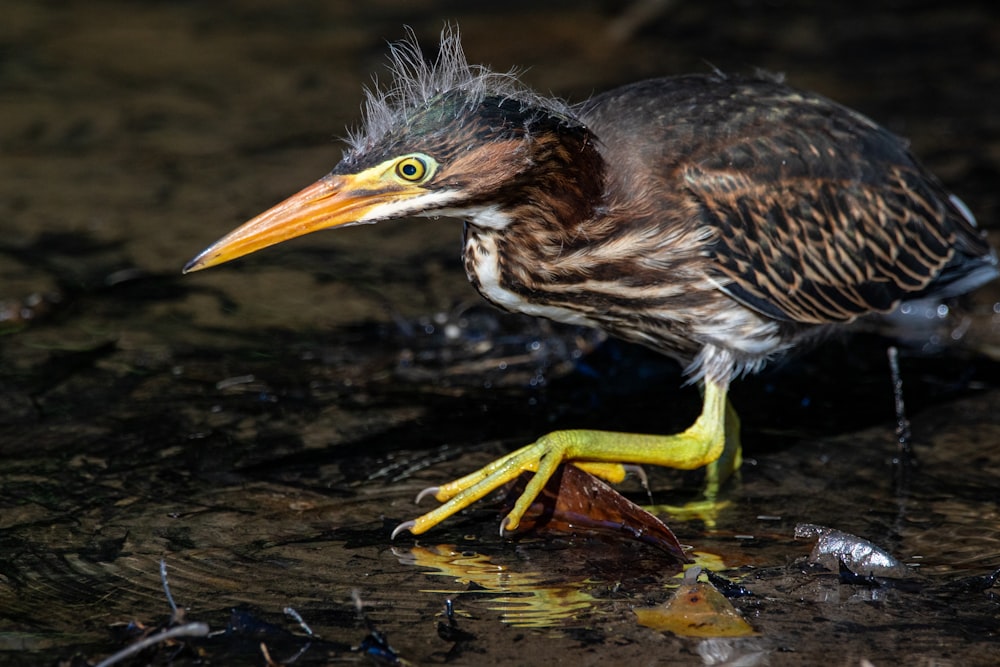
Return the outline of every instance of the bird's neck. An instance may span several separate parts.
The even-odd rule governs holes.
[[[597,146],[597,139],[587,127],[572,119],[539,113],[525,122],[522,136],[510,145],[523,167],[490,194],[488,199],[468,212],[468,221],[477,228],[512,234],[537,234],[557,238],[595,216],[605,197],[605,162]]]
[[[547,229],[551,234],[559,235],[594,217],[605,196],[605,162],[598,149],[596,137],[583,125],[561,125],[555,129],[531,137],[531,167],[516,185],[515,196],[511,197],[511,218],[527,226]]]
[[[545,132],[532,139],[531,166],[505,189],[502,197],[469,213],[465,232],[464,261],[468,278],[485,298],[502,308],[568,323],[595,326],[597,321],[567,304],[544,297],[544,280],[563,271],[568,249],[584,242],[592,221],[600,218],[605,199],[605,165],[592,134],[582,126],[559,128],[560,132]]]

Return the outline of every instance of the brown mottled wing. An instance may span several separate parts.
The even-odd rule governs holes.
[[[739,301],[776,319],[813,324],[848,321],[869,312],[890,310],[902,300],[959,281],[978,264],[985,268],[989,250],[979,233],[936,180],[911,157],[903,141],[862,116],[822,99],[790,93],[758,101],[772,106],[766,111],[744,109],[739,121],[750,126],[688,157],[681,178],[716,237],[710,249],[722,289]],[[763,116],[754,123],[753,113]]]

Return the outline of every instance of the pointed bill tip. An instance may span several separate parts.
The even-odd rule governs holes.
[[[323,229],[354,223],[369,210],[386,200],[387,193],[373,189],[369,182],[355,178],[327,176],[323,178],[237,228],[198,255],[183,267],[182,272],[186,274],[230,261],[269,246]]]
[[[183,267],[181,273],[186,274],[206,268],[207,264],[204,262],[205,258],[205,251],[186,263]]]
[[[182,269],[182,274],[192,273],[221,264],[253,251],[253,250],[243,250],[237,247],[233,248],[233,236],[243,228],[241,227],[219,240],[186,263]]]

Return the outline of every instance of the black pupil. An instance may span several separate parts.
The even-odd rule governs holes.
[[[414,176],[417,172],[417,166],[412,163],[407,163],[402,166],[402,171],[405,176]]]

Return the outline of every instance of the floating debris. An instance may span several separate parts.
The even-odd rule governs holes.
[[[912,571],[888,552],[868,541],[854,535],[831,528],[812,524],[798,524],[795,528],[795,537],[799,539],[816,537],[817,541],[809,557],[809,562],[821,565],[834,572],[839,571],[841,562],[852,572],[858,574],[900,578],[912,575]]]

